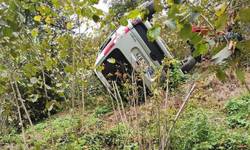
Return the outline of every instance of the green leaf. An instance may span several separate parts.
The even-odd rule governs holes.
[[[16,11],[18,7],[17,6],[14,0],[10,0],[9,3],[9,7],[12,11]]]
[[[250,53],[250,40],[246,40],[248,41],[244,41],[244,46],[248,53],[249,51]],[[239,43],[241,42],[236,42]],[[236,46],[237,46],[237,45],[236,44]]]
[[[175,5],[171,7],[168,12],[168,18],[171,19],[177,14],[179,13],[179,10]]]
[[[195,45],[195,50],[193,54],[194,57],[201,55],[199,54],[204,54],[207,50],[207,45],[202,43],[202,41],[200,42],[199,43]]]
[[[125,17],[121,17],[120,22],[122,26],[127,26],[128,24],[127,19]]]
[[[190,42],[195,45],[196,44],[200,42],[201,41],[201,37],[200,37],[198,32],[195,32],[191,34],[190,38]]]
[[[3,35],[11,38],[13,36],[12,31],[13,30],[9,27],[3,27]]]
[[[184,0],[173,0],[174,2],[174,4],[179,4],[183,3]]]
[[[19,57],[20,55],[21,54],[17,51],[14,51],[13,48],[10,52],[11,55],[15,58]]]
[[[242,20],[243,21],[248,22],[246,21],[250,21],[250,17],[249,16],[250,12],[250,8],[243,8],[245,9],[240,9],[239,14],[239,15]]]
[[[224,13],[220,15],[218,19],[215,23],[215,26],[217,31],[224,31],[226,27],[228,16],[228,14],[226,13]]]
[[[81,81],[82,85],[87,86],[88,86],[88,83],[85,81]]]
[[[64,90],[57,90],[58,95],[61,97],[65,96],[64,95]]]
[[[107,21],[110,22],[112,21],[112,17],[109,15],[107,15],[106,18]]]
[[[36,77],[32,77],[31,79],[30,77],[30,82],[33,84],[35,84],[39,82],[39,81]]]
[[[25,20],[25,18],[21,13],[17,12],[18,16],[19,16],[19,20],[23,23]]]
[[[50,69],[52,65],[52,61],[51,60],[47,60],[46,63],[46,68],[49,69]]]
[[[91,66],[90,65],[89,59],[86,59],[84,60],[87,66]]]
[[[2,70],[6,70],[6,67],[2,65],[0,65],[0,69]]]
[[[164,8],[161,4],[161,0],[154,0],[154,8],[156,11],[157,12],[161,12]]]
[[[41,21],[41,17],[42,16],[38,15],[34,17],[34,20],[40,22]]]
[[[220,64],[223,60],[227,58],[232,54],[230,50],[228,50],[228,46],[226,46],[226,47],[222,49],[222,50],[212,57],[212,61],[213,60],[215,64]]]
[[[80,62],[80,63],[77,64],[78,68],[83,68],[84,66],[84,64]]]
[[[134,19],[140,14],[140,10],[138,9],[136,9],[132,11],[126,16],[128,19]]]
[[[245,74],[242,69],[237,69],[236,72],[236,74],[238,78],[241,82],[243,85],[245,82]]]
[[[4,114],[5,116],[9,115],[10,111],[8,108],[7,110],[5,110]]]
[[[39,29],[35,28],[31,31],[31,35],[34,37],[37,37],[38,35],[38,30]]]
[[[89,0],[89,1],[91,5],[96,4],[100,3],[99,2],[99,0]]]
[[[190,15],[188,20],[190,24],[191,23],[195,23],[196,21],[199,17],[201,13],[198,11],[192,11]]]
[[[60,56],[62,58],[66,58],[67,56],[67,55],[66,51],[61,51]]]
[[[60,110],[62,108],[61,104],[58,102],[54,102],[54,103]]]
[[[236,48],[238,48],[241,52],[244,48],[244,46],[245,44],[238,41],[236,43]],[[250,42],[249,40],[248,42]],[[245,42],[246,42],[246,41],[245,40]],[[249,46],[249,48],[250,48],[250,47]]]
[[[3,93],[5,90],[1,85],[0,88],[0,93]]]
[[[101,66],[97,66],[96,68],[98,72],[101,72],[103,69],[103,67]]]
[[[46,106],[45,106],[47,110],[51,111],[53,108],[53,104],[50,102],[46,103]]]
[[[216,76],[219,80],[224,81],[225,81],[227,74],[226,76],[226,72],[225,74],[221,69],[218,69],[216,73]]]
[[[202,12],[203,10],[204,9],[199,6],[195,6],[191,8],[193,9],[191,10],[195,11]]]
[[[168,29],[172,30],[177,28],[177,25],[175,21],[173,20],[167,20],[163,22],[165,23],[164,24],[168,27]]]
[[[66,72],[72,72],[72,66],[68,65],[64,68],[65,73]]]
[[[100,16],[94,15],[93,14],[92,18],[96,24],[98,22],[100,18],[98,17]]]
[[[148,30],[147,32],[147,36],[150,42],[154,42],[152,41],[156,40],[156,38],[160,35],[161,29],[161,25],[157,24],[155,25]]]
[[[124,85],[125,87],[129,87],[130,84],[129,83],[125,83]]]
[[[190,37],[192,28],[190,24],[184,24],[180,31],[179,32],[179,36],[184,40]]]

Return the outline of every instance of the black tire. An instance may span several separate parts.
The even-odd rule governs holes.
[[[149,14],[148,12],[147,16],[149,22],[153,17],[153,15],[156,11],[154,8],[154,1],[152,1],[148,3],[143,10],[144,10],[148,9],[149,10]]]
[[[182,66],[181,65],[181,69],[183,73],[187,73],[194,67],[197,62],[194,58],[193,60],[193,57],[188,57],[190,58],[185,59]]]

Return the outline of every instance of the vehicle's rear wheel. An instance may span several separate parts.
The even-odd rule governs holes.
[[[184,59],[182,63],[184,64],[181,66],[181,71],[182,69],[183,73],[187,73],[194,67],[197,62],[196,61],[193,57],[188,57],[190,58],[186,58],[185,61]]]

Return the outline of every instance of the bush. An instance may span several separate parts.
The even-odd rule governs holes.
[[[243,127],[248,127],[250,123],[249,119],[250,111],[250,93],[249,95],[243,96],[239,96],[238,98],[234,99],[229,99],[228,103],[225,105],[225,109],[228,117],[227,121],[227,125],[232,128]]]

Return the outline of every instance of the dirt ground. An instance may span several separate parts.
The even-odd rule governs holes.
[[[176,94],[168,94],[168,105],[171,109],[173,107],[179,109],[182,104],[184,99],[189,92],[191,88],[192,84],[196,84],[195,90],[193,92],[190,97],[190,99],[198,99],[199,102],[205,105],[209,105],[212,103],[211,107],[215,106],[216,107],[223,107],[229,98],[237,98],[240,94],[244,94],[248,93],[246,85],[250,86],[250,67],[245,70],[245,78],[246,84],[242,84],[237,77],[234,71],[227,71],[227,77],[225,81],[221,81],[216,77],[215,73],[206,74],[203,76],[204,80],[202,81],[198,80],[198,79],[191,83],[181,86],[181,90]],[[125,107],[124,111],[126,115],[126,119],[125,120],[125,115],[121,118],[122,111],[116,111],[110,116],[106,120],[108,125],[111,126],[117,125],[117,119],[119,123],[120,122],[124,122],[126,120],[129,122],[133,122],[137,117],[139,118],[142,114],[145,109],[149,110],[150,108],[155,107],[152,103],[148,102],[147,104],[143,104],[139,106],[133,107]],[[196,69],[200,68],[205,69],[199,71],[204,73],[206,69],[208,69],[209,65],[205,66],[204,64],[198,64]],[[165,96],[161,101],[159,108],[161,109],[165,108],[164,107]],[[134,114],[138,114],[137,116]],[[165,95],[165,93],[162,94]],[[150,97],[149,100],[150,102]]]

